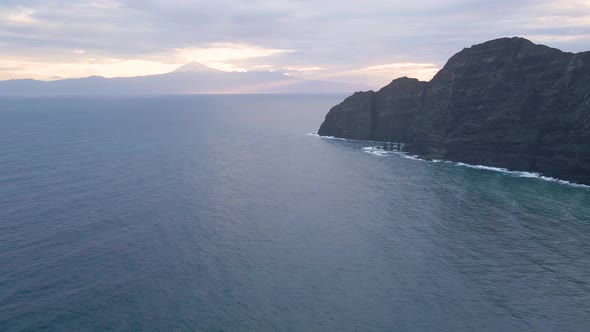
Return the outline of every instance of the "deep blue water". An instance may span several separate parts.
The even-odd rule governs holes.
[[[0,331],[63,330],[334,330],[487,330],[590,331],[590,189],[449,164],[411,160],[395,154],[379,157],[365,152],[369,143],[332,140],[306,135],[317,130],[327,110],[345,96],[221,95],[102,99],[0,99]]]

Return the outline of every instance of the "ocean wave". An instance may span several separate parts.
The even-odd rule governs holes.
[[[575,183],[568,181],[542,175],[542,174],[534,172],[520,171],[514,171],[504,168],[487,166],[483,165],[474,165],[458,162],[449,162],[457,166],[466,167],[476,169],[491,171],[499,172],[508,175],[517,177],[530,178],[540,179],[546,181],[559,183],[576,187],[590,189],[589,185]]]
[[[416,155],[409,155],[400,151],[386,151],[374,146],[367,147],[363,147],[363,152],[382,157],[390,155],[398,155],[406,159],[436,163],[445,163],[460,167],[464,167],[486,171],[490,171],[502,173],[506,175],[525,178],[532,178],[566,185],[579,188],[590,189],[590,185],[580,184],[543,175],[539,173],[523,171],[513,171],[505,168],[480,165],[475,165],[438,159],[428,160]],[[380,143],[382,142],[370,141],[364,141],[351,139],[339,138],[331,136],[321,136],[314,132],[306,135],[310,136],[314,136],[326,139],[330,139],[346,141],[351,141],[373,143]]]
[[[493,171],[507,173],[511,173],[513,172],[505,168],[496,167],[481,165],[473,165],[460,162],[454,162],[454,166],[459,166],[477,169]]]
[[[429,161],[425,159],[424,159],[417,155],[410,155],[403,153],[399,153],[403,158],[412,160],[421,161]]]
[[[364,147],[363,150],[366,154],[367,153],[378,156],[386,156],[392,154],[391,151],[387,151],[373,147]]]
[[[324,136],[320,135],[316,132],[312,132],[305,135],[309,136],[318,137],[323,139],[334,140],[348,141],[353,142],[372,143],[383,143],[385,142],[379,141],[365,140],[353,139],[343,138],[332,136]],[[390,143],[392,142],[388,142],[386,143]]]
[[[409,155],[402,152],[394,152],[407,159],[432,162],[435,163],[442,163],[451,164],[460,167],[464,167],[486,171],[490,171],[502,173],[506,175],[517,177],[526,178],[533,178],[556,183],[563,184],[575,187],[582,188],[590,189],[589,185],[575,183],[568,181],[542,175],[542,174],[534,172],[520,171],[513,171],[505,168],[488,166],[482,165],[475,165],[458,162],[437,159],[431,160],[427,160],[415,155]]]
[[[384,150],[378,147],[370,146],[368,147],[364,147],[362,148],[365,153],[367,153],[378,156],[382,156],[397,155],[402,157],[402,158],[419,161],[425,161],[427,160],[423,159],[416,155],[409,155],[405,153],[400,151],[396,151]]]
[[[317,133],[315,132],[311,132],[313,133],[308,133],[307,136],[311,136],[318,137],[324,139],[338,140],[345,141],[357,141],[355,140],[343,138],[340,138],[332,136],[321,136]]]

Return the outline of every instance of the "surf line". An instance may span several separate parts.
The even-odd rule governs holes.
[[[532,178],[566,185],[578,188],[590,189],[590,185],[585,185],[542,175],[543,174],[524,171],[514,171],[504,168],[481,165],[475,165],[459,162],[436,159],[426,159],[416,155],[410,155],[403,151],[404,143],[399,143],[375,141],[340,138],[332,136],[320,136],[315,132],[306,134],[309,136],[313,136],[325,139],[347,141],[355,142],[376,143],[381,145],[376,146],[362,147],[363,151],[372,155],[382,157],[390,155],[397,155],[406,159],[426,162],[439,163],[444,163],[459,167],[463,167],[487,171],[499,172],[505,175],[526,178]],[[398,146],[403,148],[397,150],[392,147]]]

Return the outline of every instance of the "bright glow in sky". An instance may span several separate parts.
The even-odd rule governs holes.
[[[251,68],[237,66],[231,63],[233,61],[261,57],[270,57],[277,54],[288,52],[292,52],[291,50],[267,49],[256,47],[251,47],[247,45],[233,44],[212,44],[205,47],[194,48],[176,49],[178,55],[185,63],[196,62],[200,63],[212,68],[225,71],[247,71]]]
[[[329,0],[323,1],[263,0],[252,2],[233,0],[203,1],[173,0],[156,0],[134,1],[129,0],[79,1],[53,0],[3,0],[0,7],[0,79],[31,78],[46,80],[97,75],[108,77],[145,75],[169,72],[184,64],[195,61],[219,70],[232,71],[265,70],[280,71],[292,76],[314,79],[328,79],[367,84],[377,88],[400,76],[408,76],[428,80],[441,68],[449,57],[463,48],[492,39],[508,36],[520,36],[567,51],[576,52],[590,50],[590,0],[509,0],[383,1]]]

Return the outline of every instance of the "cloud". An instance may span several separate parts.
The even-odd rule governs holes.
[[[42,62],[11,60],[0,59],[4,65],[4,68],[0,67],[0,79],[10,79],[15,77],[39,79],[40,80],[53,80],[57,78],[68,78],[93,76],[114,77],[131,77],[135,76],[159,74],[170,72],[177,68],[179,64],[165,64],[151,61],[139,60],[103,59],[89,59],[86,61],[75,63],[54,63],[50,64]]]
[[[525,35],[522,37],[528,38],[534,40],[539,43],[558,43],[560,44],[572,42],[586,42],[590,41],[590,34],[574,34],[570,35],[548,34],[532,34],[530,35]]]
[[[246,71],[250,69],[237,66],[231,63],[233,61],[254,58],[269,57],[281,53],[292,52],[292,50],[274,49],[269,49],[241,44],[223,43],[214,43],[205,47],[193,48],[184,48],[175,50],[183,62],[198,62],[215,69],[226,71]]]
[[[304,78],[311,78],[329,80],[355,81],[364,83],[375,88],[385,85],[395,78],[406,76],[416,78],[420,80],[427,81],[431,79],[440,69],[435,63],[415,63],[401,62],[399,63],[390,63],[343,70],[342,68],[320,68],[308,71],[297,72],[292,75]]]
[[[358,70],[359,73],[363,73],[367,76],[387,81],[392,79],[390,77],[399,77],[404,76],[416,78],[425,81],[429,81],[440,69],[435,63],[410,63],[404,62],[402,63],[394,63],[371,66]]]
[[[24,7],[19,6],[11,9],[7,9],[0,11],[0,19],[8,25],[17,26],[23,26],[35,24],[38,22],[33,16],[34,10],[30,8]]]
[[[387,64],[371,66],[366,68],[362,69],[362,71],[373,72],[379,72],[385,70],[394,70],[421,69],[425,69],[436,68],[436,65],[431,63],[390,63],[392,64]]]
[[[15,77],[50,80],[56,77],[69,78],[90,76],[94,75],[108,77],[126,77],[159,74],[170,72],[187,63],[198,62],[212,68],[225,71],[274,70],[274,66],[251,66],[241,67],[231,62],[256,58],[267,58],[277,54],[291,52],[291,50],[269,49],[248,45],[223,43],[225,44],[211,44],[207,46],[172,50],[164,57],[155,57],[151,60],[133,59],[123,59],[100,56],[90,54],[85,50],[78,49],[74,50],[67,50],[63,53],[73,56],[69,58],[57,58],[50,62],[41,57],[30,59],[23,59],[4,57],[0,56],[0,62],[8,66],[0,67],[0,79],[7,79]]]
[[[3,0],[0,4],[0,61],[18,59],[23,69],[28,64],[39,70],[35,77],[56,77],[43,69],[61,67],[65,71],[56,75],[66,77],[104,70],[106,76],[114,73],[111,68],[119,68],[121,75],[139,71],[129,62],[131,69],[96,65],[89,58],[103,59],[114,58],[123,63],[130,61],[145,61],[145,74],[195,60],[221,70],[281,70],[293,75],[312,78],[328,78],[366,81],[376,86],[399,75],[414,75],[426,78],[453,54],[464,47],[498,37],[518,35],[568,51],[587,51],[590,39],[590,3],[586,0],[495,0],[425,0],[421,1],[381,0],[330,0],[320,1],[264,0],[249,2],[234,0],[203,1],[181,0],[83,0],[77,1],[55,0]],[[0,69],[0,77],[23,77],[32,70],[10,71]],[[368,68],[388,64],[430,64],[425,68],[417,66]]]
[[[306,67],[288,67],[282,68],[286,71],[297,72],[310,72],[324,70],[328,68],[316,66],[308,66]]]

